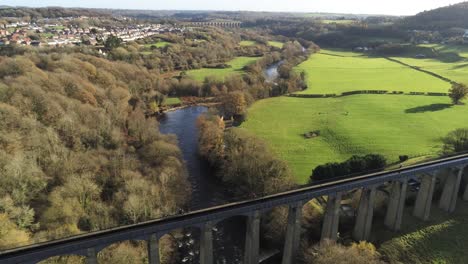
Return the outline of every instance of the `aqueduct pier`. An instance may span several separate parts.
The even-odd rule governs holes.
[[[374,205],[377,188],[383,185],[391,185],[385,220],[385,226],[397,232],[401,226],[409,179],[417,179],[420,183],[412,214],[423,221],[429,219],[435,186],[438,178],[444,183],[439,205],[440,209],[450,213],[454,211],[459,197],[468,200],[468,188],[462,188],[466,191],[461,195],[460,190],[463,174],[468,164],[468,155],[461,155],[394,170],[358,176],[308,187],[252,200],[224,205],[157,220],[77,236],[0,252],[0,263],[11,264],[21,263],[28,264],[37,263],[50,257],[68,255],[80,255],[86,257],[87,263],[92,264],[98,263],[96,254],[106,247],[112,244],[130,240],[147,240],[149,264],[159,264],[159,239],[173,230],[182,228],[195,227],[200,229],[200,264],[213,264],[213,226],[225,219],[236,216],[244,216],[247,224],[244,257],[244,264],[258,264],[259,254],[260,220],[262,212],[268,211],[277,206],[288,206],[289,210],[286,235],[282,257],[282,264],[293,263],[299,244],[301,229],[302,205],[315,198],[327,197],[322,229],[322,239],[337,239],[340,214],[341,196],[346,192],[358,189],[362,190],[353,233],[354,240],[365,240],[369,238],[372,226]]]

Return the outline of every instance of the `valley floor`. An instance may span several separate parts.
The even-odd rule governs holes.
[[[383,58],[371,58],[360,53],[331,50],[322,50],[297,67],[297,71],[306,71],[308,88],[300,94],[334,94],[339,96],[330,98],[309,98],[279,97],[258,101],[249,109],[247,118],[241,127],[250,131],[267,141],[277,154],[288,163],[296,177],[298,183],[307,183],[312,172],[316,166],[330,162],[342,162],[353,155],[382,154],[392,163],[398,162],[400,155],[408,155],[411,163],[439,155],[442,147],[441,138],[452,130],[467,127],[468,121],[468,106],[464,105],[453,106],[448,96],[409,95],[412,92],[423,92],[448,93],[451,83],[409,66],[425,67],[444,77],[461,82],[468,81],[468,67],[465,50],[455,47],[434,47],[435,52],[459,52],[459,61],[450,63],[434,59],[395,58],[409,65],[408,66]],[[405,94],[365,94],[344,96],[340,93],[356,90],[377,90],[400,91]],[[318,131],[320,136],[308,138],[305,134]]]
[[[312,169],[319,165],[329,162],[341,162],[353,155],[362,155],[372,153],[382,154],[391,162],[397,162],[400,155],[408,155],[412,158],[435,155],[440,151],[442,137],[452,130],[464,127],[468,124],[468,106],[452,106],[449,97],[443,97],[398,95],[355,95],[346,97],[326,98],[303,98],[281,97],[259,101],[250,108],[247,119],[241,127],[250,131],[267,141],[281,158],[285,160],[292,169],[299,183],[306,183],[311,175]],[[303,134],[317,130],[321,131],[319,137],[307,139]]]
[[[384,58],[374,58],[361,54],[352,52],[325,50],[321,50],[320,53],[312,55],[308,60],[296,67],[297,72],[306,71],[306,82],[309,88],[299,94],[335,94],[339,95],[344,92],[360,90],[375,90],[400,91],[405,93],[416,92],[447,92],[450,87],[450,83],[436,78],[430,75]]]

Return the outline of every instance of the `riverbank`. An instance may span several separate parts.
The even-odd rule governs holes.
[[[163,110],[163,113],[168,113],[180,110],[191,107],[198,107],[196,106],[211,108],[211,107],[215,107],[221,104],[220,102],[215,102],[217,103],[212,102],[214,103],[198,103],[183,105],[178,106],[166,109],[167,110]]]
[[[161,133],[166,134],[172,134],[177,136],[179,148],[180,148],[189,174],[189,181],[192,187],[192,199],[190,205],[190,210],[196,210],[227,203],[231,201],[229,194],[215,176],[214,172],[207,162],[199,157],[198,150],[198,128],[196,124],[198,117],[208,111],[208,106],[213,106],[213,103],[200,103],[196,105],[185,105],[177,108],[173,108],[161,116],[159,128]],[[217,224],[213,234],[214,238],[214,253],[216,258],[222,260],[235,260],[228,263],[241,264],[243,249],[237,246],[242,244],[244,240],[245,226],[239,219],[232,218]],[[185,248],[181,248],[182,259],[187,260],[183,263],[192,264],[197,264],[197,245],[191,244],[186,245],[182,242]],[[194,230],[185,230],[184,237],[197,237],[199,234]]]

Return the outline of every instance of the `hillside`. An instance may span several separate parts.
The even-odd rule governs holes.
[[[9,186],[0,190],[0,234],[0,249],[9,248],[137,222],[177,213],[187,200],[189,190],[184,164],[174,138],[159,134],[156,120],[145,117],[137,88],[154,81],[155,73],[124,62],[116,62],[80,53],[57,53],[44,49],[10,57],[0,56],[0,153],[0,186]]]
[[[12,17],[21,18],[28,17],[32,19],[50,18],[71,17],[89,16],[94,17],[100,16],[98,17],[106,16],[106,14],[97,11],[92,9],[78,8],[47,7],[41,8],[18,7],[0,6],[0,17],[4,18],[6,17],[10,18]]]
[[[463,2],[458,4],[448,6],[432,10],[422,12],[414,16],[406,18],[402,21],[402,26],[410,29],[431,30],[447,29],[456,27],[461,28],[468,28],[468,2]]]

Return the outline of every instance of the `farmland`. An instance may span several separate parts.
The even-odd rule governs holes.
[[[391,163],[397,161],[399,155],[408,155],[412,157],[437,155],[441,145],[440,138],[455,128],[465,127],[468,121],[467,106],[451,106],[449,97],[412,96],[408,95],[356,95],[344,97],[311,99],[307,98],[300,98],[282,97],[263,100],[256,103],[250,108],[246,122],[241,126],[254,133],[268,142],[276,153],[287,162],[293,171],[299,183],[306,183],[313,168],[323,163],[343,161],[353,155],[373,153],[379,153],[385,155]],[[321,134],[318,138],[307,139],[302,134],[312,131],[320,130]]]
[[[468,83],[468,48],[463,46],[455,46],[433,45],[425,45],[426,47],[430,47],[434,49],[438,55],[438,57],[432,58],[419,59],[407,57],[395,57],[393,58],[412,66],[416,66],[420,68],[437,74],[459,83]]]
[[[257,42],[248,40],[244,40],[240,42],[239,45],[242,46],[252,46],[256,44],[256,43]]]
[[[274,47],[279,48],[283,48],[284,44],[283,42],[275,41],[268,41],[268,45]]]
[[[162,48],[167,46],[171,44],[171,43],[164,41],[161,41],[153,43],[142,45],[146,48],[152,48],[154,46],[158,48]]]
[[[179,98],[175,97],[170,97],[166,99],[165,104],[168,105],[176,105],[181,103],[181,100]]]
[[[322,23],[329,24],[348,24],[355,23],[358,21],[354,20],[330,20],[324,19],[326,20],[321,20]]]
[[[198,81],[203,81],[207,77],[213,77],[223,79],[228,76],[235,74],[243,74],[243,68],[248,65],[255,62],[257,60],[261,57],[236,57],[236,58],[226,63],[232,67],[228,68],[221,69],[209,68],[205,68],[187,71],[187,75]]]
[[[296,67],[296,71],[305,71],[307,80],[308,89],[302,92],[304,94],[340,94],[344,92],[358,90],[382,90],[410,92],[447,92],[450,86],[449,82],[446,82],[424,73],[416,71],[408,67],[388,60],[384,58],[369,58],[358,53],[326,50],[322,50],[321,53],[313,55],[306,61]]]
[[[284,43],[283,42],[275,41],[269,41],[266,43],[270,46],[278,48],[282,48],[284,45]],[[257,44],[257,42],[256,41],[248,40],[244,40],[239,43],[240,46],[252,46]]]

